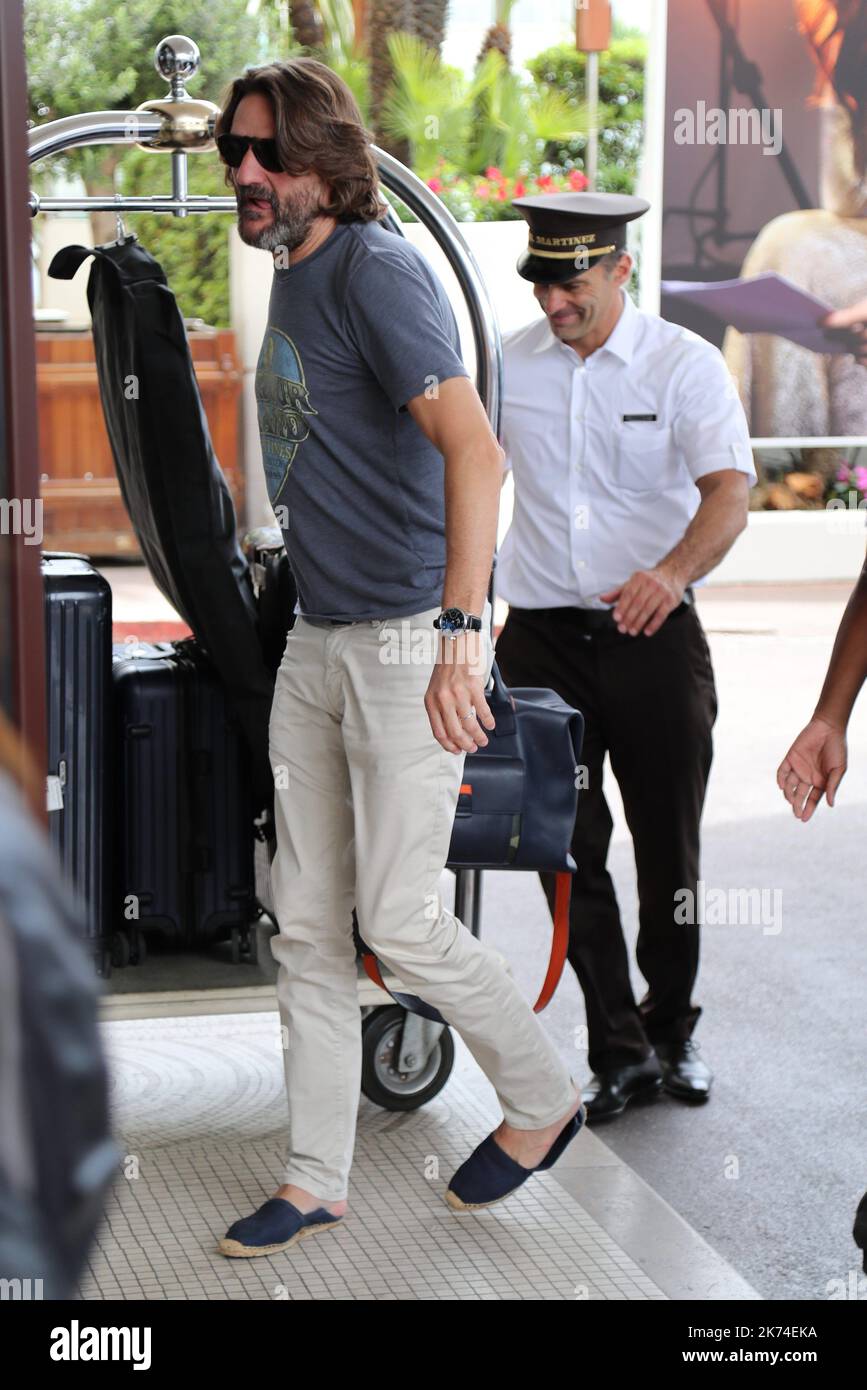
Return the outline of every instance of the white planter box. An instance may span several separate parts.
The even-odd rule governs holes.
[[[738,538],[727,556],[708,578],[707,584],[768,583],[845,580],[854,581],[863,566],[867,541],[867,512],[833,510],[818,512],[750,512],[747,528]]]

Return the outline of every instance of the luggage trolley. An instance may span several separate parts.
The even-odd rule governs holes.
[[[48,211],[116,211],[118,245],[124,238],[122,211],[165,212],[179,218],[210,212],[237,213],[235,198],[188,194],[187,155],[215,151],[214,133],[219,107],[189,94],[185,84],[199,72],[200,48],[188,37],[176,34],[165,37],[156,47],[153,66],[170,85],[167,96],[145,102],[134,111],[115,110],[87,112],[32,127],[27,134],[29,163],[79,146],[104,143],[125,144],[171,156],[172,190],[168,196],[101,196],[42,198],[31,190],[29,202],[31,216]],[[362,1089],[368,1097],[389,1110],[412,1110],[433,1097],[446,1083],[455,1054],[449,1027],[405,1010],[365,975],[359,961],[359,997],[364,1045]],[[373,146],[381,183],[398,196],[433,235],[455,274],[468,307],[475,349],[476,385],[494,431],[498,434],[503,363],[500,335],[492,305],[478,266],[452,215],[426,185],[395,157]],[[455,912],[477,936],[480,932],[482,878],[480,869],[455,869]],[[404,235],[398,215],[391,208],[384,219],[393,232]],[[387,976],[389,986],[400,990],[400,983]],[[493,576],[489,591],[493,608]]]

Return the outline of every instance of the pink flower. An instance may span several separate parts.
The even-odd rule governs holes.
[[[838,470],[835,480],[841,483],[845,483],[849,481],[849,470],[848,465],[842,464]]]
[[[589,181],[585,174],[581,170],[574,169],[569,172],[568,180],[570,187],[573,191],[583,191],[587,188]]]
[[[477,186],[475,191],[477,196],[483,198],[488,198],[490,193],[489,187],[486,183],[480,182]]]
[[[854,480],[857,487],[862,493],[867,493],[867,468],[860,466],[854,469],[853,474]]]
[[[428,180],[428,185],[436,194],[442,191],[443,186],[442,181],[435,177]]]
[[[488,179],[496,181],[502,181],[504,177],[500,169],[495,166],[490,166],[485,170],[485,174]]]

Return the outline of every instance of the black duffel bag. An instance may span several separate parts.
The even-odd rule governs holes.
[[[584,716],[549,689],[524,687],[506,688],[495,659],[491,671],[492,688],[484,693],[497,726],[486,732],[489,744],[466,756],[447,863],[453,869],[502,869],[548,871],[557,874],[551,952],[547,973],[533,1011],[538,1012],[548,1004],[560,979],[568,948],[571,876],[577,867],[570,849],[576,818]],[[438,1011],[415,996],[386,989],[376,959],[362,943],[362,962],[368,977],[410,1011],[437,1022],[446,1022]]]

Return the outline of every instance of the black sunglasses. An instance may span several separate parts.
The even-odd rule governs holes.
[[[216,144],[221,157],[230,168],[239,168],[249,147],[252,148],[257,161],[266,171],[275,173],[284,172],[278,155],[276,139],[272,138],[262,138],[226,133],[216,137]]]

